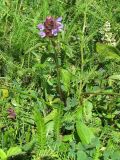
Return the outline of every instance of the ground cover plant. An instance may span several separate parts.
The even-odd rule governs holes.
[[[3,160],[120,160],[120,35],[120,9],[119,0],[32,0],[0,0],[0,159]]]

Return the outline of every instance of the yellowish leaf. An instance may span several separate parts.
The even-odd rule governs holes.
[[[2,98],[7,98],[9,94],[8,89],[2,89]]]

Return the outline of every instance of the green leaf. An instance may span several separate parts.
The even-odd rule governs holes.
[[[67,91],[68,92],[70,88],[70,87],[71,73],[69,71],[65,69],[61,69],[61,79],[64,86],[65,91]]]
[[[113,75],[109,77],[109,79],[114,80],[120,80],[120,75]]]
[[[75,116],[76,120],[82,120],[83,118],[83,108],[80,106],[79,105],[76,109],[74,116]]]
[[[15,156],[23,153],[21,148],[19,147],[11,147],[7,152],[7,157]]]
[[[91,143],[92,139],[95,138],[95,137],[91,129],[82,122],[81,121],[77,121],[76,124],[77,133],[83,144],[87,144]]]
[[[11,102],[13,106],[18,107],[21,105],[17,103],[15,99],[12,99]]]
[[[120,54],[119,49],[118,51],[115,47],[107,45],[108,44],[97,43],[96,46],[96,51],[100,54],[102,58],[105,58],[106,60],[108,59],[117,60],[115,61],[120,61]]]
[[[34,138],[33,140],[32,140],[28,143],[23,146],[22,149],[24,152],[31,152],[33,149],[35,145],[36,141]]]
[[[3,160],[7,160],[7,156],[5,152],[1,149],[0,150],[0,159]]]
[[[39,146],[42,147],[44,147],[46,144],[46,128],[45,124],[44,119],[40,111],[39,110],[38,106],[36,106],[34,112],[34,118],[36,126],[37,133],[37,137],[38,141],[37,141]]]
[[[108,82],[109,86],[112,86],[113,84],[116,80],[119,81],[120,81],[120,75],[113,75],[109,77]]]
[[[84,151],[78,151],[77,154],[77,160],[88,160],[88,157]]]
[[[53,109],[44,119],[45,124],[46,123],[52,120],[53,120],[57,113],[57,109]]]
[[[50,136],[48,135],[53,134],[54,126],[54,121],[49,121],[46,125],[46,136]]]
[[[84,110],[86,121],[88,121],[92,119],[92,112],[93,106],[91,102],[89,101],[85,101],[84,104]]]
[[[115,151],[111,156],[112,160],[119,160],[120,158],[120,151]]]
[[[54,118],[54,133],[56,140],[59,140],[60,138],[60,132],[61,126],[62,114],[62,110],[63,109],[59,108],[57,109],[57,113]]]
[[[119,129],[120,129],[120,124],[118,123],[116,124]]]
[[[69,134],[71,135],[64,135],[63,137],[63,141],[66,142],[72,142],[73,140],[73,134]]]
[[[4,89],[6,88],[2,89],[2,98],[7,98],[9,95],[8,89]]]

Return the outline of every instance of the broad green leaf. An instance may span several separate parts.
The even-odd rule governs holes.
[[[101,56],[107,60],[108,59],[112,59],[118,61],[120,61],[120,54],[119,49],[118,51],[115,47],[107,45],[108,44],[97,43],[96,46],[96,50]]]
[[[80,106],[78,106],[74,115],[77,121],[78,120],[82,120],[83,118],[83,108]]]
[[[48,135],[53,133],[54,127],[54,121],[49,121],[46,125],[46,136],[48,136]]]
[[[22,149],[23,151],[27,152],[31,152],[36,142],[36,140],[34,139],[32,140],[28,143],[23,146]]]
[[[78,135],[81,140],[83,144],[87,144],[91,143],[92,139],[95,138],[95,137],[91,129],[82,122],[81,121],[77,121],[76,123],[76,127]]]
[[[109,79],[114,80],[120,80],[120,75],[113,75],[109,77]]]
[[[53,120],[57,113],[57,109],[53,109],[45,118],[44,116],[44,122],[46,123],[52,120]]]
[[[23,153],[21,148],[19,147],[11,147],[7,152],[7,157],[15,156]]]
[[[70,87],[71,73],[69,71],[65,69],[61,69],[61,79],[64,86],[65,91],[67,91],[68,92],[70,88]]]
[[[48,100],[46,103],[48,105],[52,107],[54,105],[52,104],[60,103],[58,104],[62,103],[60,99],[58,98],[53,99],[53,97],[49,95],[47,96]]]
[[[88,160],[88,157],[84,151],[78,151],[77,154],[77,160]]]
[[[1,149],[0,150],[0,159],[3,160],[7,160],[7,156],[5,152]]]
[[[116,124],[119,129],[120,129],[120,124],[118,123]]]
[[[12,99],[11,102],[13,106],[18,107],[21,105],[17,103],[15,99]]]
[[[120,158],[120,151],[115,151],[111,156],[112,160],[119,160]]]
[[[85,101],[84,104],[84,112],[86,120],[88,121],[92,119],[92,112],[93,106],[91,102],[89,101]]]
[[[113,160],[119,160],[120,158],[120,151],[118,150],[110,149],[106,149],[104,153],[104,160],[110,159]]]
[[[69,142],[67,141],[72,142],[73,140],[73,134],[69,134],[71,135],[64,135],[63,137],[63,141],[65,142]]]
[[[108,80],[109,86],[112,86],[114,82],[114,81],[118,80],[116,81],[120,81],[120,75],[113,75],[111,76],[110,76]]]
[[[53,105],[55,103],[60,103],[60,101],[61,103],[60,98],[56,98],[52,101]]]

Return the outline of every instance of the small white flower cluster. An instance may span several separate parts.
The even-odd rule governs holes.
[[[111,45],[115,47],[117,44],[114,34],[111,32],[111,25],[109,21],[106,21],[104,25],[100,30],[100,32],[102,36],[101,40],[105,43],[109,45]]]

